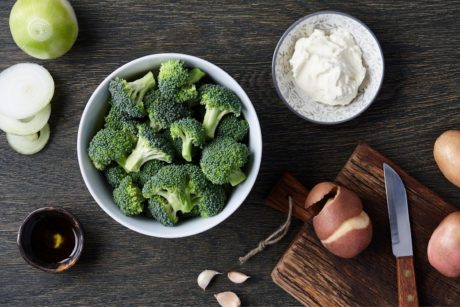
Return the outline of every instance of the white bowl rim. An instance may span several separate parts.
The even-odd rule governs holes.
[[[353,16],[339,11],[329,10],[323,10],[303,16],[294,22],[283,34],[279,40],[272,57],[272,81],[278,95],[289,110],[304,120],[317,124],[324,125],[338,125],[353,120],[362,114],[371,106],[378,95],[382,86],[385,74],[385,64],[383,52],[379,42],[377,38],[370,28],[365,23]],[[330,122],[320,121],[306,117],[307,116],[301,114],[291,107],[279,88],[276,78],[275,64],[277,59],[277,55],[280,48],[286,37],[293,29],[295,27],[302,22],[314,16],[321,15],[327,15],[325,14],[340,15],[344,17],[349,18],[355,21],[368,31],[375,41],[378,48],[382,65],[382,76],[380,80],[379,85],[375,94],[364,108],[357,113],[350,117],[342,120]]]
[[[239,83],[227,72],[218,66],[208,61],[198,57],[186,54],[178,53],[156,53],[137,58],[121,66],[108,75],[98,86],[91,95],[87,103],[80,119],[77,137],[77,154],[79,166],[85,185],[100,208],[114,220],[125,227],[141,234],[153,237],[162,238],[182,238],[195,235],[206,231],[218,225],[232,215],[244,202],[252,190],[258,176],[262,159],[263,147],[263,142],[260,124],[256,111],[249,97]],[[252,155],[254,159],[251,171],[252,176],[249,176],[243,184],[248,187],[247,193],[241,199],[241,203],[230,210],[223,211],[212,218],[212,222],[205,226],[186,233],[175,234],[147,231],[141,228],[126,223],[113,214],[111,210],[104,203],[98,196],[93,186],[89,184],[89,179],[84,167],[82,157],[87,154],[85,144],[83,144],[82,133],[84,119],[89,111],[89,106],[94,103],[97,93],[101,91],[107,83],[120,73],[129,67],[139,62],[146,61],[157,58],[165,58],[163,57],[181,59],[187,62],[188,60],[200,62],[206,66],[211,67],[228,78],[240,91],[240,97],[249,102],[249,104],[245,104],[245,108],[254,115],[255,126],[257,129],[251,128],[251,134],[254,134],[256,139],[260,140],[260,153]]]

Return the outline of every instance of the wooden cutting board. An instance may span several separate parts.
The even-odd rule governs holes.
[[[307,221],[272,272],[273,281],[302,303],[309,306],[390,305],[397,305],[396,261],[392,253],[382,165],[384,161],[392,166],[399,174],[405,184],[408,197],[414,252],[414,258],[420,305],[460,305],[460,279],[451,279],[444,277],[432,268],[428,262],[426,251],[430,235],[444,217],[456,209],[369,146],[361,143],[356,149],[336,178],[337,183],[354,191],[362,198],[365,210],[373,222],[374,235],[371,244],[364,252],[354,259],[340,259],[325,250],[315,235],[310,221],[312,216],[303,208],[305,198],[308,192],[296,179],[289,174],[285,174],[272,191],[266,201],[267,205],[285,212],[287,208],[287,196],[292,194],[294,202],[293,216]]]

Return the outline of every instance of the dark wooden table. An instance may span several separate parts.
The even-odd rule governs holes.
[[[444,179],[436,166],[432,154],[433,141],[444,130],[460,127],[460,1],[150,1],[146,0],[104,1],[72,0],[80,25],[80,35],[74,48],[62,58],[52,61],[39,61],[24,54],[13,42],[8,29],[9,12],[14,0],[0,1],[0,70],[19,62],[37,62],[49,69],[56,81],[56,92],[51,119],[52,136],[49,145],[39,154],[30,157],[18,155],[9,148],[2,133],[0,143],[0,305],[208,305],[215,304],[212,294],[224,290],[233,290],[239,294],[244,305],[298,305],[296,301],[271,282],[270,272],[301,225],[295,221],[286,239],[249,262],[241,269],[254,277],[244,285],[233,285],[221,277],[206,293],[196,286],[196,277],[202,269],[223,270],[280,224],[285,216],[263,205],[264,198],[283,171],[291,171],[309,187],[316,182],[334,178],[358,142],[366,141],[450,202],[460,206],[460,191]],[[207,232],[190,238],[169,240],[152,238],[135,233],[118,224],[102,211],[89,194],[81,178],[76,155],[77,127],[86,102],[98,84],[117,67],[137,57],[160,52],[180,52],[195,55],[215,63],[230,73],[247,91],[258,113],[264,137],[264,155],[259,177],[251,194],[238,211],[222,224]],[[286,28],[297,19],[307,14],[326,9],[339,10],[353,15],[365,22],[376,34],[384,51],[386,66],[385,80],[379,96],[371,108],[356,120],[337,126],[320,126],[309,123],[293,115],[276,95],[271,79],[271,59],[276,43]],[[16,244],[17,228],[31,210],[48,205],[62,206],[77,215],[85,227],[87,244],[80,262],[68,272],[56,275],[41,272],[27,265],[20,256]]]

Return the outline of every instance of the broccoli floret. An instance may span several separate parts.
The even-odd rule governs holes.
[[[237,95],[229,89],[220,85],[206,84],[200,88],[200,103],[206,107],[206,112],[203,120],[203,124],[207,137],[211,139],[214,138],[216,128],[223,117],[228,114],[232,113],[239,117],[242,109],[242,103]]]
[[[204,145],[205,141],[205,134],[204,129],[200,122],[195,119],[191,118],[186,118],[177,121],[172,124],[170,128],[171,136],[173,140],[177,139],[181,140],[182,147],[181,152],[183,158],[187,161],[192,161],[192,152],[193,146],[200,147],[200,148]]]
[[[191,117],[191,111],[186,105],[182,104],[169,100],[165,98],[157,91],[153,91],[148,94],[146,98],[147,106],[147,110],[150,121],[150,126],[157,131],[169,128],[172,123],[182,118]]]
[[[97,169],[104,170],[113,160],[122,165],[134,146],[135,142],[134,136],[127,130],[117,130],[109,128],[104,128],[97,132],[97,133],[90,142],[88,152],[90,158]]]
[[[225,206],[226,202],[226,195],[223,187],[221,186],[210,183],[208,187],[202,192],[201,197],[198,203],[198,206],[201,217],[205,218],[214,216],[221,212]]]
[[[237,142],[233,139],[228,137],[219,137],[204,148],[200,162],[201,169],[209,181],[215,184],[222,184],[229,183],[234,187],[246,179],[246,174],[240,169],[246,164],[249,155],[249,151],[246,145]]]
[[[140,172],[135,173],[131,173],[131,176],[135,174],[138,184],[143,187],[147,181],[151,179],[154,175],[156,175],[161,168],[167,165],[167,163],[163,161],[155,160],[151,160],[147,162],[141,167]]]
[[[153,218],[165,226],[175,226],[178,222],[178,218],[172,207],[170,205],[163,197],[155,195],[148,200],[148,208]]]
[[[112,96],[113,105],[129,116],[135,118],[143,118],[146,114],[143,100],[146,93],[155,87],[155,80],[152,72],[148,72],[145,76],[137,80],[129,82],[121,78],[117,77],[109,83],[109,90]]]
[[[142,192],[136,184],[135,184],[130,176],[126,176],[120,183],[118,187],[114,189],[113,194],[113,198],[115,203],[119,207],[123,214],[128,216],[132,216],[137,215],[143,212],[144,208],[144,202],[145,200],[142,195]]]
[[[160,90],[162,96],[168,100],[181,103],[192,100],[192,101],[198,99],[198,93],[194,84],[198,82],[201,78],[205,76],[205,73],[198,68],[195,68],[189,71],[185,66],[185,61],[174,59],[162,63],[160,69],[158,77],[159,90]]]
[[[187,173],[187,165],[167,165],[159,170],[157,174],[148,181],[144,186],[142,191],[145,198],[151,198],[156,195],[165,198],[168,203],[172,208],[173,211],[176,216],[178,212],[187,213],[191,211],[193,207],[189,184],[189,176]]]
[[[138,172],[143,164],[151,160],[158,160],[170,163],[172,162],[174,155],[174,149],[168,140],[162,135],[156,132],[150,127],[146,125],[138,125],[138,138],[136,146],[129,156],[127,158],[124,164],[122,165],[127,172]]]
[[[108,183],[114,188],[118,187],[121,181],[127,176],[129,176],[122,167],[118,166],[120,165],[116,165],[108,168],[104,171],[104,173]]]
[[[240,142],[245,138],[249,131],[249,125],[247,121],[243,118],[240,119],[233,115],[227,115],[222,119],[217,128],[216,133],[217,138],[221,136],[229,137],[233,138],[235,141]]]
[[[221,212],[225,205],[226,201],[226,195],[222,186],[216,185],[210,182],[203,173],[199,166],[191,164],[185,165],[186,171],[189,176],[189,188],[191,195],[192,202],[196,209],[191,211],[197,211],[201,217],[209,217],[214,216]]]
[[[105,118],[105,126],[103,127],[110,128],[117,130],[121,130],[126,129],[130,131],[133,135],[137,135],[137,129],[138,121],[132,119],[120,110],[115,106],[112,106],[109,112]]]

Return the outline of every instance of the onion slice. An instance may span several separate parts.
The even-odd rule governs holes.
[[[0,114],[0,129],[6,133],[24,136],[25,135],[35,134],[39,131],[45,126],[49,119],[51,112],[51,105],[49,104],[34,116],[30,118],[22,120],[12,119],[4,115]]]
[[[16,151],[21,154],[27,155],[31,155],[36,153],[40,151],[44,148],[48,141],[50,136],[50,131],[49,124],[46,124],[39,132],[34,134],[23,136],[16,135],[12,134],[6,134],[7,140],[10,146]]]
[[[45,68],[37,64],[29,63],[21,63],[11,66],[0,73],[0,113],[12,119],[24,119],[32,116],[36,114],[48,104],[49,104],[53,96],[55,87],[53,78]]]

